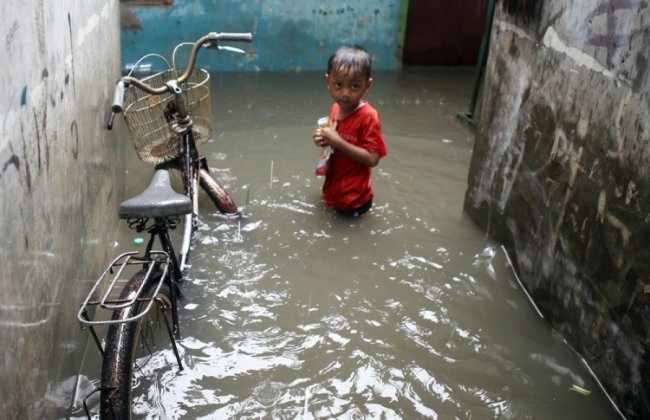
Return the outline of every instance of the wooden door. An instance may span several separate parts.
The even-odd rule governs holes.
[[[489,0],[409,0],[408,11],[403,52],[403,65],[473,65],[477,63]]]

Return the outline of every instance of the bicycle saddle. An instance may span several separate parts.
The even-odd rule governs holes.
[[[119,207],[119,217],[123,219],[152,217],[157,218],[177,216],[191,213],[192,205],[191,201],[187,196],[176,193],[171,186],[169,171],[166,169],[157,169],[149,186],[140,194],[121,203]]]

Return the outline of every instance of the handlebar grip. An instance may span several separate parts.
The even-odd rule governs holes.
[[[111,113],[108,120],[106,128],[108,129],[106,130],[112,130],[113,125],[115,116],[116,114],[115,112],[111,112]]]
[[[125,82],[120,79],[117,84],[115,88],[113,103],[111,108],[114,113],[119,113],[123,110],[122,106],[125,90]]]
[[[217,33],[213,32],[209,34],[209,40],[225,41],[248,42],[252,42],[253,38],[252,33]]]

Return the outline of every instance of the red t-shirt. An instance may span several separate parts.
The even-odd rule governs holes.
[[[373,196],[371,177],[371,167],[359,163],[334,149],[329,159],[323,190],[323,201],[328,206],[340,210],[353,210],[367,203]],[[381,122],[377,112],[368,102],[364,101],[364,105],[358,108],[351,114],[338,122],[336,130],[343,139],[352,144],[363,148],[371,152],[377,152],[380,158],[384,157],[387,153],[381,128]],[[336,103],[331,107],[330,120],[334,122],[340,106]]]

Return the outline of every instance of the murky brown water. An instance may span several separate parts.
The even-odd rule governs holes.
[[[246,214],[240,223],[223,219],[204,202],[203,226],[198,235],[189,282],[184,285],[181,318],[183,338],[180,344],[186,369],[178,373],[172,351],[162,352],[149,366],[156,380],[137,383],[135,403],[143,418],[415,418],[610,419],[619,417],[581,361],[539,316],[512,275],[500,246],[486,238],[462,212],[473,134],[456,120],[455,113],[467,110],[474,70],[417,68],[377,74],[368,98],[382,115],[389,154],[374,171],[375,207],[358,220],[342,219],[319,204],[321,181],[312,175],[319,154],[310,138],[316,119],[329,112],[330,100],[321,74],[226,74],[213,77],[215,140],[203,148],[213,169]],[[152,168],[136,162],[129,171],[142,181],[133,185],[133,194],[147,184]],[[592,392],[587,396],[569,389],[575,384]]]

